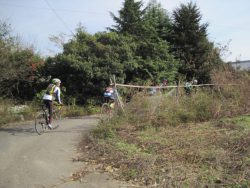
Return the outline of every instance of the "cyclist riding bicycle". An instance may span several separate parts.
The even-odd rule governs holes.
[[[112,104],[109,105],[111,106],[109,107],[114,108],[114,104],[116,103],[114,103],[117,98],[116,89],[115,91],[114,84],[110,84],[106,89],[104,93],[104,96],[107,102]]]
[[[198,83],[199,82],[195,79],[191,81],[187,81],[185,84],[185,87],[184,88],[187,95],[188,95],[192,94],[190,93],[193,92],[194,89],[194,92],[197,92],[197,88],[193,86],[196,86]]]
[[[168,81],[165,77],[162,81],[162,84],[161,82],[160,87],[162,87],[160,90],[161,93],[164,93],[165,90],[165,92],[167,91],[163,88],[168,85]]]
[[[43,101],[47,108],[49,112],[49,123],[48,125],[50,129],[53,129],[52,123],[53,105],[53,101],[55,101],[60,104],[62,104],[60,96],[61,92],[60,88],[61,80],[57,78],[53,78],[55,79],[52,79],[52,83],[48,85],[46,92],[43,97]]]
[[[161,85],[159,85],[163,87],[168,85],[168,81],[165,77],[162,81]]]

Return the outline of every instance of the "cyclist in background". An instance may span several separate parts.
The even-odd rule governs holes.
[[[149,95],[152,96],[153,96],[159,93],[160,91],[157,87],[157,85],[158,85],[156,81],[152,81],[151,87],[150,87],[149,91]],[[155,85],[156,87],[154,87]]]
[[[43,101],[47,108],[49,112],[49,125],[48,123],[49,128],[53,129],[52,122],[53,105],[53,101],[55,101],[60,104],[62,104],[60,96],[61,94],[60,86],[61,82],[61,80],[57,78],[53,78],[55,79],[52,79],[52,83],[47,87],[46,92],[43,97]]]
[[[114,104],[116,103],[114,103],[117,98],[117,96],[114,86],[114,84],[110,84],[106,89],[104,93],[104,97],[105,97],[107,103],[111,103],[110,106],[112,108],[114,108]]]
[[[185,83],[185,87],[184,88],[187,95],[190,95],[192,90],[192,81],[188,81]]]
[[[159,86],[164,87],[168,85],[168,81],[165,77],[162,81],[161,85]],[[161,93],[165,93],[163,92],[167,90],[163,88],[162,88],[160,90]]]
[[[195,79],[191,81],[188,81],[185,83],[185,87],[184,88],[187,95],[190,95],[194,90],[195,94],[197,91],[197,87],[196,87],[198,83],[198,80]]]
[[[163,87],[168,85],[168,80],[164,78],[162,82],[161,86],[163,86]]]

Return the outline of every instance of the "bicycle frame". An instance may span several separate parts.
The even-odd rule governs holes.
[[[46,125],[50,124],[49,123],[49,115],[48,110],[45,104],[43,104],[42,107],[41,107],[45,117],[44,117],[46,121]]]
[[[48,127],[49,121],[49,115],[47,107],[43,104],[41,107],[42,111],[38,112],[35,118],[35,128],[36,132],[40,135],[44,133],[45,131],[49,129],[49,125]],[[60,126],[61,114],[61,105],[54,105],[57,107],[53,109],[53,111],[52,115],[57,125],[52,129],[54,129],[58,128]]]

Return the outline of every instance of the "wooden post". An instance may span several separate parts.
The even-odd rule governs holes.
[[[179,94],[180,90],[179,92],[180,86],[180,80],[178,80],[176,90],[176,101],[178,102],[179,98]]]

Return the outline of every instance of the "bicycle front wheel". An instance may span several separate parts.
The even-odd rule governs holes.
[[[102,119],[109,118],[111,117],[111,114],[112,110],[109,104],[108,103],[104,103],[101,108],[101,114],[102,118],[101,116]]]
[[[58,111],[53,114],[54,118],[53,116],[54,120],[53,118],[53,124],[55,125],[53,129],[54,129],[58,128],[61,124],[62,120],[62,116],[60,111]]]
[[[47,126],[46,121],[46,117],[44,116],[47,116],[43,113],[38,113],[35,118],[35,128],[36,132],[40,135],[44,133]]]

